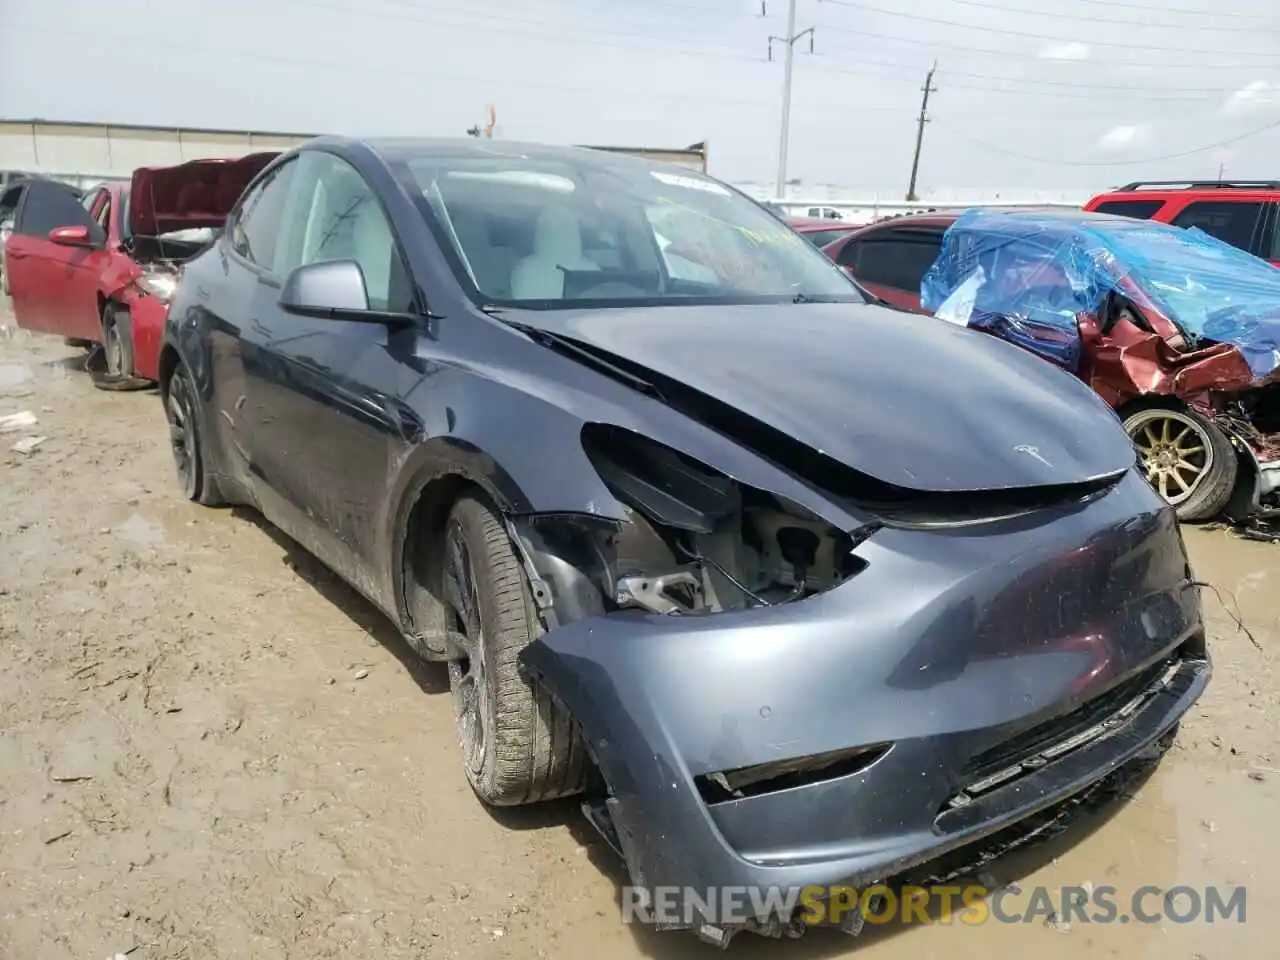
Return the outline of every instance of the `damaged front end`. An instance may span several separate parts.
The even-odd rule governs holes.
[[[852,549],[865,532],[846,533],[800,507],[738,483],[666,447],[616,427],[588,423],[582,434],[589,460],[624,507],[626,524],[537,520],[525,523],[520,538],[527,544],[535,568],[555,582],[556,620],[564,622],[621,610],[692,615],[773,606],[827,590],[856,573],[861,566]],[[566,556],[581,558],[572,567],[559,559]]]
[[[931,494],[867,482],[830,514],[856,520],[841,525],[634,432],[592,422],[581,433],[589,460],[623,509],[624,521],[591,513],[511,517],[511,535],[523,558],[546,631],[520,654],[521,664],[571,712],[608,790],[584,802],[584,813],[627,864],[631,883],[651,901],[665,890],[766,889],[879,882],[1068,800],[1164,738],[1209,679],[1197,597],[1173,517],[1132,470],[1047,487]],[[793,911],[774,907],[738,922],[699,912],[651,919],[661,929],[690,929],[721,947],[740,929],[780,937],[804,932]],[[993,764],[1006,772],[988,785]]]
[[[947,233],[941,253],[922,283],[922,306],[938,318],[988,332],[1021,346],[1078,375],[1125,418],[1152,408],[1188,409],[1221,432],[1243,467],[1227,512],[1238,519],[1280,510],[1280,281],[1276,267],[1200,231],[1137,220],[1078,213],[996,213],[972,210],[960,217]],[[1181,483],[1198,462],[1166,473]]]

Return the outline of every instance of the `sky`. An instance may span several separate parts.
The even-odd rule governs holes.
[[[772,185],[777,177],[785,43],[787,17],[785,0],[436,0],[0,0],[0,118],[65,120],[359,135],[459,136],[495,109],[498,136],[508,140],[671,147],[707,140],[712,174],[737,183]],[[972,190],[992,198],[1028,190],[1086,192],[1141,178],[1280,177],[1280,5],[1271,0],[822,0],[796,0],[796,50],[787,172],[792,197],[837,189],[894,198],[906,193],[925,73],[936,62],[917,191],[925,198]]]

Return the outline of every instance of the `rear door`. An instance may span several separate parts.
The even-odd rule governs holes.
[[[944,231],[940,228],[900,227],[877,232],[849,240],[838,252],[836,262],[871,293],[896,307],[914,312],[921,312],[920,291],[922,279],[937,257],[940,250]]]
[[[82,336],[97,340],[98,331],[76,332],[81,325],[70,311],[69,281],[82,269],[93,269],[94,258],[104,256],[105,233],[74,192],[66,185],[34,179],[26,185],[18,209],[13,233],[6,244],[6,259],[15,318],[19,327],[70,336]],[[86,226],[94,245],[93,249],[62,246],[48,240],[49,231],[62,226]]]

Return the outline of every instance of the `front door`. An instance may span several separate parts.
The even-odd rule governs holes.
[[[245,370],[262,362],[256,351],[263,331],[256,312],[259,285],[271,281],[281,215],[289,194],[289,184],[298,164],[296,159],[271,168],[249,187],[228,218],[225,235],[218,241],[214,256],[202,257],[199,266],[185,277],[209,335],[211,370],[208,377],[212,398],[212,431],[217,438],[227,478],[256,500],[259,485],[253,477],[259,471],[253,460],[251,434],[265,416],[251,404]]]
[[[277,305],[283,280],[296,266],[324,261],[355,260],[364,273],[371,308],[408,312],[413,302],[408,275],[390,220],[366,180],[344,160],[319,150],[301,154],[289,190],[272,269],[260,279],[245,342],[252,341],[256,361],[245,366],[250,406],[261,415],[253,428],[251,456],[261,503],[266,516],[371,596],[377,589],[370,574],[385,567],[376,505],[385,500],[385,484],[421,427],[401,397],[421,377],[403,361],[412,356],[418,330],[375,323],[306,318],[287,313]]]
[[[15,318],[19,327],[72,337],[99,338],[100,333],[97,328],[86,333],[81,329],[85,324],[74,315],[69,289],[81,270],[101,269],[101,258],[105,257],[105,232],[69,187],[50,181],[33,180],[26,185],[18,209],[14,230],[6,245],[6,259]],[[86,226],[94,247],[69,247],[53,243],[47,237],[53,229],[66,226]]]

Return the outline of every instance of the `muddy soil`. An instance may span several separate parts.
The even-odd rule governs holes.
[[[0,957],[9,960],[204,958],[678,958],[714,955],[686,934],[654,934],[619,922],[619,866],[568,803],[493,815],[473,799],[460,768],[444,671],[417,663],[377,612],[250,512],[203,509],[181,500],[173,478],[160,404],[154,393],[102,393],[79,368],[82,355],[57,340],[16,331],[0,313],[0,416],[29,409],[39,423],[0,437]],[[1247,922],[1047,926],[1043,924],[874,928],[857,940],[820,930],[796,942],[739,937],[729,954],[754,958],[947,956],[959,960],[1032,951],[1041,960],[1101,954],[1128,958],[1271,957],[1280,931],[1280,758],[1275,651],[1280,647],[1280,545],[1245,542],[1224,531],[1188,529],[1195,568],[1238,608],[1263,649],[1255,649],[1212,596],[1206,598],[1217,676],[1163,764],[1135,793],[1057,840],[990,868],[999,880],[1032,885],[1112,884],[1123,899],[1143,885],[1248,885]],[[47,438],[28,455],[9,450],[13,443],[36,434]]]

